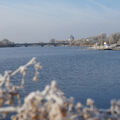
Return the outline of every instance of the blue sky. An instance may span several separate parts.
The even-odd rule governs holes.
[[[120,31],[120,0],[18,0],[20,1],[14,0],[0,0],[0,39],[7,38],[15,42],[39,42],[44,41],[44,42],[48,41],[52,38],[56,38],[54,39],[59,40],[67,39],[71,34],[75,36],[76,39],[83,37],[85,37],[95,35],[104,32],[108,33],[108,34]]]

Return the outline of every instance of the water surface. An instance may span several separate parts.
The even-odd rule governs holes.
[[[19,48],[0,48],[0,73],[2,73],[3,74],[5,70],[14,70],[28,61],[33,57],[36,57],[39,62],[43,65],[43,69],[40,73],[39,79],[40,79],[38,83],[35,83],[31,81],[32,77],[34,74],[32,67],[28,70],[29,74],[26,79],[25,91],[24,89],[23,94],[24,95],[26,95],[32,91],[41,90],[48,84],[53,80],[57,81],[60,87],[65,93],[68,97],[73,96],[77,102],[79,101],[85,104],[87,98],[91,98],[95,100],[97,107],[102,108],[108,108],[110,104],[110,100],[114,98],[116,99],[120,99],[120,93],[119,95],[120,87],[120,52],[118,51],[100,51],[86,50],[79,47],[21,47]],[[17,81],[16,84],[19,83],[20,76],[18,76],[13,79]]]

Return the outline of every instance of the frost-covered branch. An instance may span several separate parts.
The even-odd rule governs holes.
[[[35,71],[35,76],[33,78],[34,82],[35,81],[38,79],[39,69],[42,69],[42,67],[36,60],[36,58],[32,58],[28,63],[22,66],[21,66],[16,70],[12,72],[13,71],[5,71],[4,75],[0,75],[0,116],[2,116],[1,118],[6,115],[3,114],[8,113],[6,114],[16,111],[17,113],[19,106],[20,108],[21,102],[21,98],[20,89],[21,91],[24,87],[24,83],[27,72],[28,67],[32,65],[34,65]],[[21,74],[22,76],[21,80],[21,84],[19,85],[14,85],[11,80],[15,75],[18,75],[16,74]],[[17,103],[16,105],[15,104],[15,101],[14,98],[17,98]],[[5,107],[6,104],[9,107]],[[13,105],[17,106],[18,107],[13,107],[15,106]]]
[[[15,113],[17,114],[11,116],[11,120],[119,120],[120,118],[120,101],[113,100],[111,103],[111,107],[109,109],[105,110],[98,109],[95,105],[94,101],[91,99],[87,99],[86,105],[84,107],[80,102],[78,103],[74,103],[74,99],[71,97],[72,98],[67,98],[60,88],[58,86],[54,80],[50,85],[47,85],[43,91],[38,91],[30,93],[29,95],[24,98],[24,102],[21,106],[20,102],[21,99],[19,90],[22,90],[24,87],[24,83],[25,77],[27,73],[27,68],[32,65],[34,65],[36,74],[35,72],[34,80],[37,80],[39,74],[38,70],[42,68],[42,66],[37,62],[35,58],[31,60],[26,64],[20,67],[16,70],[14,72],[8,71],[6,71],[4,75],[0,75],[0,119],[5,119],[8,114],[11,113]],[[15,86],[11,81],[12,78],[18,73],[22,74],[21,85],[19,86]],[[16,106],[14,106],[15,102],[13,97],[17,97],[18,103]],[[4,105],[8,104],[7,105],[7,106]]]

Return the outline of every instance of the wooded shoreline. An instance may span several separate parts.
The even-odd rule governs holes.
[[[111,49],[114,50],[120,50],[120,33],[115,33],[108,36],[107,35],[106,33],[102,33],[98,35],[85,38],[75,39],[74,36],[71,35],[68,39],[69,40],[58,40],[52,39],[48,42],[44,42],[28,43],[17,43],[11,42],[11,41],[7,39],[2,39],[4,40],[0,41],[0,47],[21,47],[25,46],[23,47],[36,46],[42,46],[40,47],[49,46],[56,46],[54,47],[59,46],[77,46],[86,47],[90,47],[94,48],[92,47],[97,46],[97,48],[102,46],[104,49],[104,45],[107,46],[105,45],[110,46],[115,46]]]

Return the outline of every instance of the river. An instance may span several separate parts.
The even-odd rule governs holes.
[[[52,80],[56,80],[60,87],[65,93],[67,97],[71,97],[72,95],[75,99],[75,103],[79,101],[84,104],[86,103],[86,99],[89,98],[95,99],[94,100],[98,108],[108,108],[110,105],[110,100],[114,98],[115,99],[120,99],[120,93],[119,95],[120,89],[120,52],[118,51],[101,51],[89,50],[83,49],[79,47],[19,47],[17,48],[0,48],[0,73],[3,74],[5,70],[14,70],[18,68],[19,66],[24,64],[28,62],[32,57],[36,57],[38,62],[39,60],[43,67],[43,70],[40,70],[39,80],[36,84],[31,80],[33,75],[34,75],[33,68],[29,67],[28,74],[26,78],[25,90],[23,92],[23,96],[27,95],[28,94],[32,91],[41,90],[43,90],[45,86],[51,82]],[[18,75],[13,80],[15,84],[19,84],[20,75]]]

